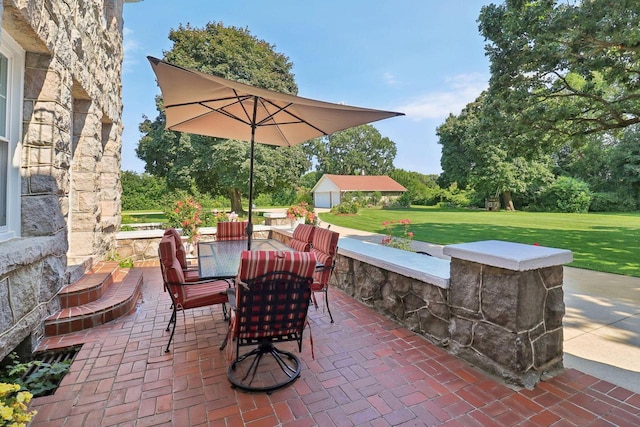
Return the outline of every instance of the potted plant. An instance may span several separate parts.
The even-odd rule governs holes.
[[[176,228],[181,228],[183,236],[187,238],[185,248],[188,253],[192,253],[199,236],[199,227],[202,223],[201,214],[201,205],[191,196],[187,196],[174,202],[172,210],[166,212],[170,225]]]
[[[289,220],[291,224],[292,230],[299,223],[304,223],[306,217],[309,210],[308,207],[308,203],[304,202],[301,202],[296,205],[292,205],[286,210],[286,215]]]

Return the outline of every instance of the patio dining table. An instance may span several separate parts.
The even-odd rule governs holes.
[[[237,277],[240,261],[240,256],[243,250],[247,248],[247,240],[232,240],[230,241],[198,242],[198,259],[199,277],[204,278],[231,279]],[[254,239],[252,242],[251,250],[260,251],[294,251],[291,247],[275,239]]]

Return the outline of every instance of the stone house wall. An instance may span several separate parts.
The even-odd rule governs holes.
[[[3,34],[9,34],[26,52],[24,84],[22,141],[19,147],[21,186],[21,232],[19,238],[0,242],[0,299],[5,302],[0,309],[0,360],[19,345],[25,353],[35,347],[43,332],[43,320],[58,308],[57,293],[69,280],[69,265],[102,258],[115,244],[115,234],[120,222],[120,158],[122,127],[121,73],[123,56],[122,37],[122,12],[124,0],[4,0],[0,7],[0,40]]]

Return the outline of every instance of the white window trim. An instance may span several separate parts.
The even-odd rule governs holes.
[[[7,89],[7,134],[9,141],[9,161],[7,177],[7,226],[0,226],[0,242],[21,236],[21,183],[20,179],[21,151],[24,87],[25,59],[25,52],[19,44],[12,39],[4,29],[0,29],[0,51],[8,60]]]

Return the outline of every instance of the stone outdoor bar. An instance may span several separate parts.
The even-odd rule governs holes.
[[[485,241],[445,246],[443,253],[451,259],[444,259],[388,247],[352,238],[341,238],[331,284],[435,343],[447,348],[453,354],[515,385],[531,388],[545,375],[562,368],[563,348],[562,320],[565,312],[563,297],[563,264],[572,262],[572,252],[565,250],[500,241]],[[120,232],[117,237],[119,255],[141,260],[157,258],[157,245],[163,230],[150,230],[138,232]],[[256,225],[254,238],[272,237],[286,243],[290,239],[291,229]],[[205,240],[214,239],[215,230],[203,229]]]

